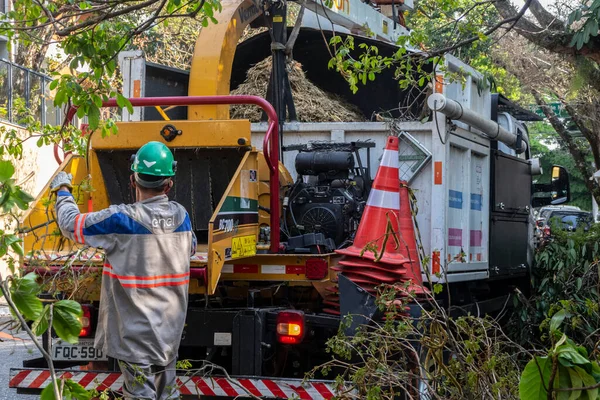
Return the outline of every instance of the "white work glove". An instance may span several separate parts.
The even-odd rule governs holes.
[[[72,190],[72,175],[67,173],[63,171],[61,171],[55,176],[51,182],[50,186],[51,192],[55,192],[59,190],[62,186],[65,186]]]

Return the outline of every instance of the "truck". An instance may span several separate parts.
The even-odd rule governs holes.
[[[397,138],[399,179],[411,188],[418,211],[410,225],[420,249],[417,274],[411,277],[427,287],[434,283],[446,284],[438,299],[464,309],[488,314],[503,307],[514,287],[526,289],[533,264],[533,207],[570,201],[569,177],[563,167],[553,166],[549,185],[532,184],[532,178],[540,174],[539,162],[531,158],[526,123],[540,118],[486,87],[483,75],[451,55],[433,71],[432,94],[418,93],[417,112],[427,104],[430,110],[427,120],[393,118],[385,121],[313,123],[285,122],[285,111],[258,97],[228,95],[250,65],[271,54],[267,32],[237,44],[243,29],[263,14],[252,0],[224,2],[218,23],[202,29],[197,40],[195,55],[189,72],[146,62],[139,51],[120,54],[124,93],[134,107],[134,113],[124,112],[116,135],[103,137],[90,131],[87,155],[66,154],[56,169],[74,175],[74,194],[83,213],[134,200],[129,181],[130,158],[140,146],[151,140],[163,141],[173,152],[179,168],[169,196],[187,208],[199,245],[190,263],[189,306],[178,358],[212,363],[214,372],[179,380],[182,395],[229,397],[251,395],[268,398],[330,399],[338,389],[333,381],[303,380],[305,373],[327,360],[326,341],[338,332],[342,316],[366,311],[355,307],[358,284],[338,273],[343,250],[352,244],[363,215],[389,135]],[[122,381],[115,364],[93,346],[103,260],[102,250],[83,247],[57,235],[48,185],[22,219],[26,252],[21,268],[36,272],[44,283],[82,304],[84,315],[79,344],[72,345],[53,338],[51,353],[61,376],[67,376],[88,389],[119,391]],[[353,97],[342,77],[326,67],[327,54],[321,36],[326,33],[307,27],[300,29],[294,56],[307,69],[307,75],[324,89],[340,94],[367,114],[396,107],[415,93],[394,86],[392,72],[387,71]],[[375,38],[357,35],[355,41],[379,46],[381,52],[395,52],[395,23],[363,2],[348,0],[327,6],[308,2],[318,15],[335,13],[335,23],[355,33],[367,14],[353,15],[345,11],[367,6],[382,30]],[[38,390],[49,384],[49,374],[44,359],[33,359],[11,369],[9,386],[20,391]],[[262,108],[269,121],[258,123],[229,119],[230,104],[251,104]],[[461,74],[462,81],[449,81],[448,74]],[[116,107],[116,99],[104,103],[105,107]]]

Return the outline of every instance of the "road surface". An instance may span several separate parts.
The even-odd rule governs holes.
[[[18,333],[3,329],[0,333],[0,400],[17,399],[16,390],[8,388],[9,372],[9,368],[15,368],[22,367],[23,360],[41,356],[33,343],[25,333]],[[0,305],[0,326],[5,326],[5,323],[11,319],[7,306]],[[18,399],[36,399],[40,396],[34,395],[19,395]]]

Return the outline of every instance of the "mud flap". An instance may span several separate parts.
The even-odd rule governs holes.
[[[256,255],[256,247],[258,240],[259,227],[258,218],[258,185],[259,181],[258,172],[258,151],[248,151],[243,158],[209,222],[208,241],[209,246],[208,259],[208,271],[207,294],[213,294],[219,280],[224,262],[246,258]]]
[[[340,307],[342,320],[347,315],[352,315],[352,320],[349,326],[345,328],[344,333],[348,336],[353,336],[360,325],[368,324],[370,320],[374,317],[378,310],[375,296],[374,296],[356,284],[342,274],[338,274],[338,282],[340,294]]]

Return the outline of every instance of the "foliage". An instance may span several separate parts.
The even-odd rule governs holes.
[[[5,297],[10,307],[13,317],[18,321],[18,325],[29,333],[39,349],[43,350],[37,338],[45,333],[51,327],[60,338],[70,343],[76,343],[82,326],[79,319],[82,315],[82,310],[79,304],[70,300],[53,300],[45,305],[38,296],[42,290],[36,274],[32,272],[22,275],[21,270],[17,270],[13,267],[19,262],[13,256],[24,257],[24,252],[21,244],[22,240],[13,232],[0,230],[0,258],[7,260],[12,274],[5,277],[0,276],[0,291]],[[8,216],[17,220],[16,210],[27,210],[33,197],[26,193],[15,181],[15,168],[13,162],[9,159],[0,159],[0,217]],[[22,141],[14,143],[9,139],[1,148],[0,156],[4,155],[20,157],[22,153]],[[67,398],[83,398],[75,383],[64,382],[62,392]],[[48,385],[47,391],[53,398],[58,391],[58,384]],[[30,329],[26,323],[31,323]],[[51,359],[47,359],[51,366]],[[17,135],[13,136],[17,140]]]
[[[574,34],[569,45],[576,48],[577,50],[581,50],[585,44],[589,42],[591,37],[597,36],[599,32],[600,12],[600,0],[594,0],[593,2],[587,3],[583,2],[580,6],[575,8],[570,14],[567,21],[567,26],[571,28],[574,32]]]
[[[536,341],[541,344],[549,342],[552,338],[540,331],[548,328],[552,317],[562,312],[564,320],[562,327],[564,332],[575,341],[591,349],[596,348],[596,344],[600,339],[600,299],[598,291],[600,267],[600,225],[596,224],[587,233],[582,230],[571,233],[553,230],[553,241],[538,250],[535,257],[535,266],[532,272],[532,293],[530,298],[520,297],[520,301],[515,301],[517,308],[513,321],[513,335],[524,344]]]
[[[343,330],[351,324],[352,316],[347,317],[337,335],[328,341],[328,350],[332,355],[332,360],[314,370],[309,378],[316,373],[327,374],[335,373],[344,393],[356,390],[351,398],[384,399],[395,399],[407,392],[414,399],[418,393],[426,395],[428,399],[477,399],[490,398],[517,399],[521,358],[525,353],[523,349],[505,336],[496,320],[470,316],[452,317],[430,297],[418,297],[418,305],[412,296],[406,296],[406,288],[386,288],[381,291],[377,301],[385,317],[385,321],[377,319],[358,329],[353,336],[347,336]],[[405,310],[410,302],[412,310],[410,317]]]
[[[553,315],[549,322],[548,328],[552,342],[551,350],[544,356],[535,356],[524,368],[519,386],[520,399],[525,400],[533,400],[545,398],[572,399],[584,399],[595,400],[599,398],[600,376],[600,366],[597,360],[592,360],[595,351],[590,354],[584,346],[580,346],[570,339],[564,333],[560,333],[559,329],[569,314],[564,308]]]
[[[198,33],[202,27],[202,22],[195,19],[184,18],[174,20],[167,24],[159,24],[146,31],[135,39],[132,44],[132,48],[143,50],[147,60],[154,63],[184,70],[189,70],[194,52],[194,49]]]
[[[92,397],[92,392],[85,390],[85,388],[78,383],[73,381],[70,379],[64,379],[62,384],[63,386],[63,390],[62,394],[64,399],[83,400],[90,400]],[[56,400],[54,392],[51,385],[47,385],[41,393],[40,400]]]
[[[358,85],[373,81],[378,73],[389,68],[393,68],[400,87],[404,89],[411,86],[422,88],[433,79],[430,71],[439,65],[443,69],[442,57],[446,54],[452,54],[479,69],[488,84],[495,87],[497,81],[501,80],[500,90],[512,98],[520,98],[519,86],[514,78],[507,75],[504,69],[494,64],[488,56],[494,43],[489,27],[498,19],[498,14],[491,2],[476,2],[472,0],[423,0],[418,2],[415,12],[405,13],[407,27],[414,28],[406,35],[400,37],[396,43],[400,48],[391,56],[381,57],[376,46],[361,45],[360,51],[355,50],[353,38],[349,37],[343,39],[339,36],[334,36],[329,43],[333,50],[333,56],[329,63],[329,68],[335,68],[348,82],[354,93],[358,90]],[[454,74],[446,71],[448,77]],[[453,79],[461,79],[458,74]]]
[[[23,45],[43,40],[39,35],[41,27],[51,27],[53,35],[58,38],[57,47],[65,59],[58,67],[69,65],[70,72],[49,71],[55,80],[49,89],[55,90],[54,105],[60,107],[76,106],[78,117],[87,116],[91,130],[101,127],[104,134],[110,133],[110,129],[100,125],[101,103],[111,97],[118,97],[118,93],[113,84],[117,67],[117,56],[120,51],[128,48],[133,38],[160,24],[165,25],[173,18],[195,18],[202,27],[216,21],[213,14],[222,10],[218,0],[204,0],[183,2],[179,0],[136,2],[106,1],[87,0],[75,2],[66,0],[49,2],[42,2],[31,0],[15,0],[11,11],[7,13],[0,24],[0,34],[4,35],[11,41],[16,40]],[[121,107],[131,107],[128,101],[121,97],[119,102]]]
[[[520,400],[534,400],[548,398],[548,391],[552,388],[558,399],[584,399],[595,400],[599,398],[598,393],[600,378],[600,367],[596,361],[590,361],[587,350],[583,346],[578,346],[570,339],[564,334],[546,356],[536,356],[528,363],[523,371],[519,385]]]

